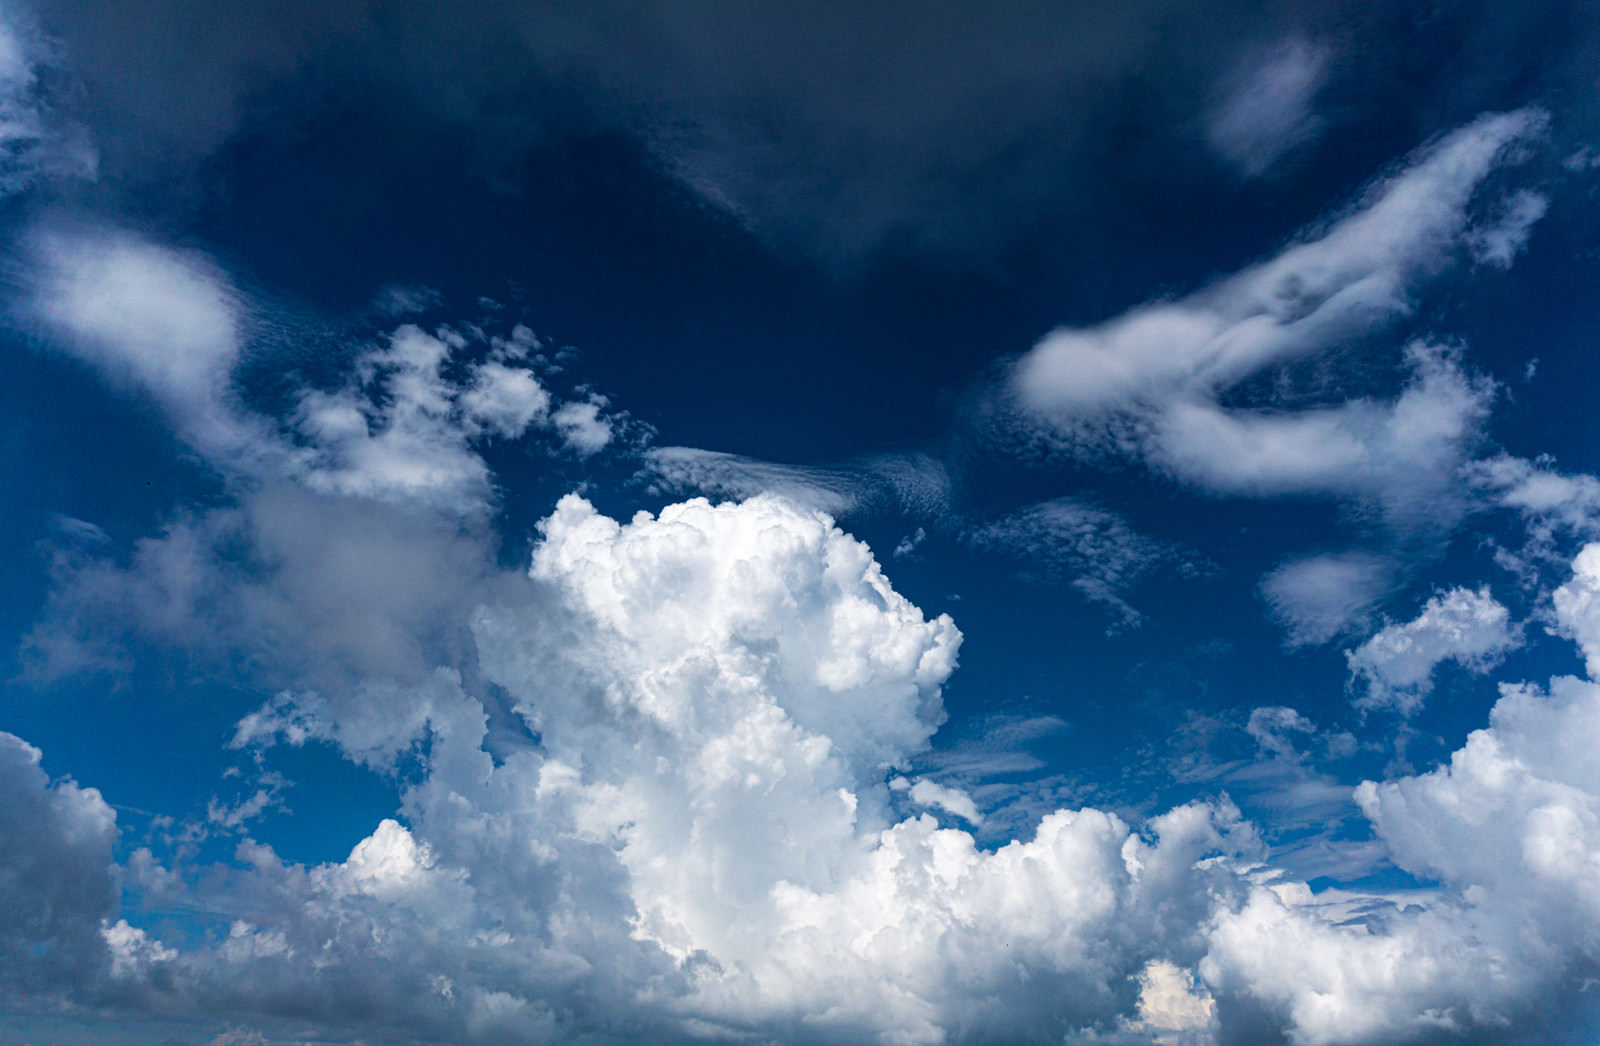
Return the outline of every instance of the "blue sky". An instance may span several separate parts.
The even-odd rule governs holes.
[[[1164,1044],[1591,1043],[1600,1026],[1600,463],[1592,417],[1600,267],[1600,26],[1589,4],[1028,4],[432,4],[41,0],[0,6],[0,631],[0,1040],[40,1044],[796,1042]]]

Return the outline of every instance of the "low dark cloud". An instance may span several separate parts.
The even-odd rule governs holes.
[[[1593,18],[1567,4],[1508,9],[1483,4],[1317,5],[1198,4],[1148,0],[1112,7],[1089,3],[728,5],[612,2],[582,5],[379,3],[368,0],[247,0],[214,6],[155,0],[109,8],[87,0],[46,0],[42,13],[93,98],[93,130],[108,176],[136,183],[189,168],[241,135],[304,126],[334,113],[391,120],[401,138],[444,126],[466,131],[480,165],[504,188],[516,184],[514,156],[573,134],[620,133],[634,141],[663,175],[772,244],[832,263],[855,261],[886,245],[993,254],[1048,217],[1087,212],[1112,172],[1144,181],[1179,166],[1231,178],[1292,168],[1318,133],[1375,115],[1401,138],[1416,139],[1482,111],[1544,98],[1587,127],[1594,103],[1578,95],[1595,49]],[[1273,105],[1266,86],[1286,81],[1293,96]]]

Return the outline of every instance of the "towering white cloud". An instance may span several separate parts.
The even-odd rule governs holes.
[[[449,678],[426,691],[427,773],[405,796],[410,829],[386,821],[342,863],[299,869],[252,842],[240,847],[257,902],[211,947],[122,965],[130,985],[156,968],[193,998],[232,995],[265,1012],[351,1013],[376,1007],[446,1040],[560,1039],[620,1022],[604,1039],[650,1029],[900,1042],[1050,1039],[1133,1012],[1146,976],[1145,1021],[1161,1030],[1204,1010],[1202,989],[1187,1009],[1165,995],[1165,971],[1190,968],[1203,949],[1199,929],[1215,898],[1235,889],[1232,871],[1203,857],[1254,848],[1253,835],[1228,806],[1183,806],[1135,831],[1122,818],[1094,809],[1049,812],[1027,837],[991,853],[955,824],[902,813],[905,801],[979,819],[970,797],[925,779],[894,790],[891,771],[926,746],[941,719],[939,689],[953,671],[960,636],[948,618],[928,619],[891,588],[868,550],[819,514],[770,497],[718,506],[695,500],[619,524],[570,496],[545,523],[531,572],[536,599],[480,610],[475,625],[482,671],[510,693],[539,742],[492,761],[484,750],[485,712]],[[308,704],[292,694],[240,724],[239,745],[324,736],[362,759],[373,749],[365,723],[411,707],[396,694],[367,692],[361,705]]]

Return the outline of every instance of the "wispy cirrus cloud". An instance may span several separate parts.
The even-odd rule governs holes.
[[[1138,626],[1144,617],[1126,598],[1130,588],[1163,565],[1193,572],[1197,569],[1192,558],[1176,545],[1153,538],[1134,529],[1125,518],[1085,499],[1059,498],[1037,504],[968,531],[966,540],[978,548],[1004,555],[1024,565],[1024,574],[1045,582],[1067,584],[1091,601],[1103,604],[1114,616],[1112,630]]]

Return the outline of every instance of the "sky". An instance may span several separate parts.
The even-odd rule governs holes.
[[[0,927],[0,1043],[161,1045],[676,1043],[1115,1046],[1593,1044],[1600,1031],[1600,356],[1600,8],[1572,0],[1266,4],[1197,0],[790,3],[294,0],[0,0]]]

